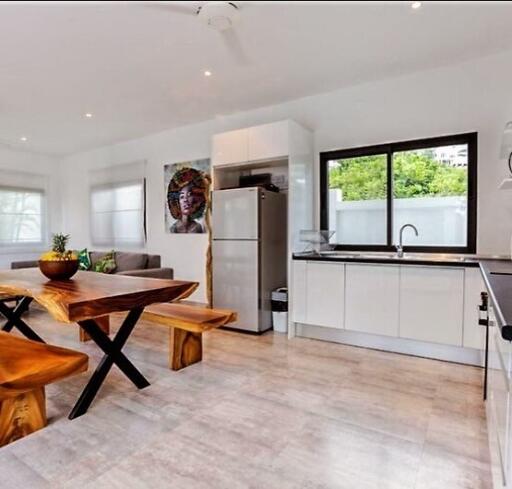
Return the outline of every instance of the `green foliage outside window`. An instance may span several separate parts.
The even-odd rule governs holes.
[[[462,196],[467,194],[467,168],[461,167],[453,167],[440,163],[434,159],[432,152],[427,151],[417,152],[409,152],[393,153],[393,189],[395,198]],[[329,166],[329,189],[342,189],[344,201],[351,201],[381,199],[386,199],[387,178],[386,171],[386,155],[374,155],[338,160],[335,165]]]

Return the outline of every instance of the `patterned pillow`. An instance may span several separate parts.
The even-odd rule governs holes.
[[[95,265],[94,271],[96,272],[105,273],[109,274],[115,271],[117,267],[115,260],[115,253],[113,249],[110,253],[105,254],[105,256],[100,259]]]
[[[79,268],[80,270],[84,270],[86,271],[91,269],[92,265],[89,253],[87,249],[87,248],[84,249],[79,251],[78,254]]]

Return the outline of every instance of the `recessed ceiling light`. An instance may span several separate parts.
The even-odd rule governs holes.
[[[91,118],[93,117],[92,113],[86,113],[83,115],[87,118]]]
[[[204,76],[206,77],[210,77],[212,74],[212,72],[208,70],[205,70],[204,72]]]
[[[418,9],[422,7],[422,2],[418,1],[415,1],[411,3],[411,8],[414,9]]]
[[[20,141],[25,142],[27,141],[27,137],[23,136],[21,138],[20,136]]]

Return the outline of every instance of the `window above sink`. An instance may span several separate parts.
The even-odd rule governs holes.
[[[406,222],[415,225],[418,230],[418,236],[406,228],[403,234],[404,252],[449,253],[476,253],[476,225],[477,133],[455,135],[320,153],[321,229],[328,229],[336,232],[331,242],[335,250],[376,251],[394,251],[399,241],[399,230]]]

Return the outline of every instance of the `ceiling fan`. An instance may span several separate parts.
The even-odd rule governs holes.
[[[236,61],[240,64],[247,64],[247,57],[234,28],[240,17],[240,8],[235,2],[221,1],[206,1],[199,6],[189,5],[185,5],[189,2],[148,2],[145,6],[152,8],[157,8],[164,11],[196,17],[200,22],[219,33],[227,49]]]

